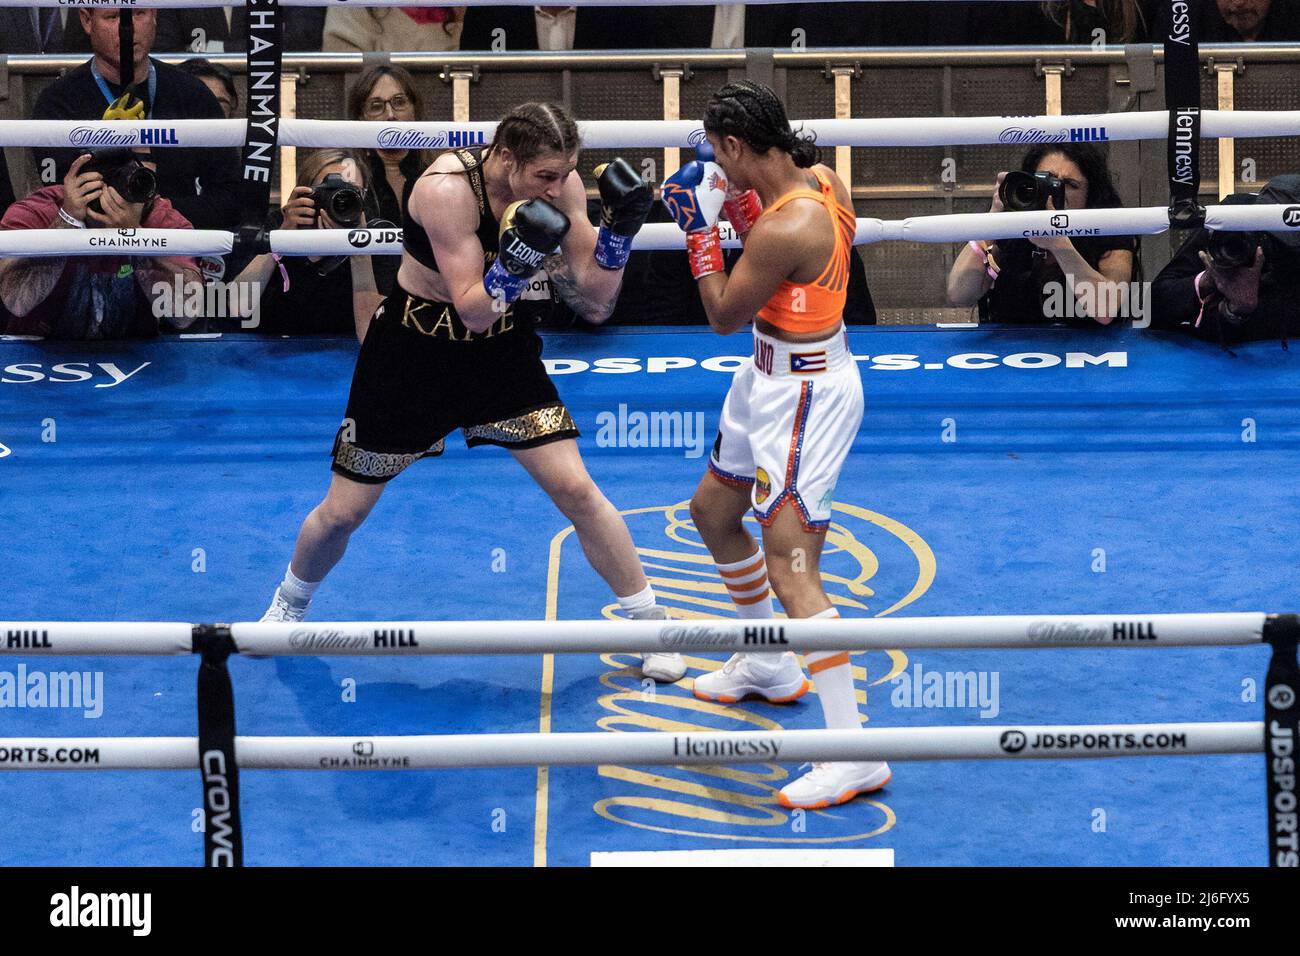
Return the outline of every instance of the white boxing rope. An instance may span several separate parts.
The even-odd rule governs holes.
[[[1026,117],[913,117],[792,120],[792,127],[815,134],[819,146],[901,147],[1125,141],[1166,139],[1168,130],[1168,111],[1133,112]],[[0,120],[0,147],[231,147],[244,143],[245,119],[124,121]],[[491,142],[497,123],[493,121],[384,122],[285,118],[280,121],[279,145],[309,148],[398,149],[444,149]],[[679,147],[692,148],[706,139],[699,120],[628,120],[580,120],[578,124],[585,148],[600,149]],[[1300,135],[1300,110],[1246,111],[1202,111],[1202,136],[1243,138]]]
[[[416,149],[433,150],[485,144],[491,141],[498,123],[493,121],[374,122],[370,121],[302,119],[284,118],[279,124],[278,145],[313,148],[390,149]],[[693,129],[699,128],[699,123],[681,123]]]
[[[272,252],[282,255],[402,255],[402,229],[394,229],[331,229],[273,230],[268,234]]]
[[[901,220],[857,219],[855,246],[887,240],[936,243],[1056,236],[1156,235],[1169,230],[1168,210],[1163,207],[1118,208],[1108,209],[958,214],[911,217]],[[217,230],[144,229],[126,230],[96,229],[34,229],[0,231],[0,257],[81,256],[112,255],[169,256],[229,255],[233,250],[234,234]],[[283,255],[401,255],[402,229],[328,229],[324,230],[273,230],[268,234],[272,252]],[[1257,206],[1207,206],[1206,226],[1223,231],[1269,230],[1283,232],[1300,229],[1300,206],[1271,205]],[[685,237],[674,223],[647,223],[633,239],[634,251],[679,251],[685,249]],[[724,248],[740,248],[742,244],[726,222],[720,224]]]
[[[928,649],[1222,646],[1257,644],[1262,640],[1265,614],[1257,612],[1194,614],[960,616],[913,618],[776,619],[767,621],[714,620],[622,621],[609,620],[232,623],[231,635],[240,651],[266,656],[407,655],[648,652],[700,652]]]
[[[235,737],[235,754],[240,769],[364,770],[522,767],[568,765],[701,765],[843,761],[907,761],[1182,756],[1260,753],[1264,747],[1263,722],[1196,723],[892,728],[683,733],[667,732],[318,737]],[[0,738],[0,770],[98,770],[195,769],[198,765],[197,738],[106,737],[102,738]]]
[[[175,256],[225,255],[231,253],[235,237],[232,233],[216,230],[172,229],[51,229],[0,230],[0,257],[75,256],[118,256],[122,255],[164,257]]]
[[[614,620],[519,621],[253,622],[230,624],[232,638],[240,651],[262,655],[337,656],[570,653],[632,653],[661,650],[696,652],[840,650],[1237,646],[1261,643],[1267,615],[1261,612],[1100,615],[1016,615],[818,619],[634,621]],[[191,623],[2,621],[0,625],[0,652],[24,655],[75,655],[182,654],[191,651]]]
[[[192,650],[192,625],[188,623],[162,622],[44,622],[0,621],[0,652],[25,656],[70,655],[158,655],[189,654]]]
[[[1026,238],[1048,236],[1084,237],[1089,236],[1156,234],[1169,230],[1169,211],[1163,207],[1120,208],[1080,209],[1081,210],[952,214],[910,217],[902,220],[884,221],[881,238],[928,243],[957,242],[972,238],[991,239]]]
[[[1245,231],[1252,230],[1285,232],[1289,231],[1300,232],[1300,205],[1260,204],[1254,205],[1211,206],[1206,208],[1205,226],[1211,229],[1225,231]]]
[[[96,149],[144,146],[157,147],[220,147],[243,146],[246,122],[241,118],[215,120],[211,119],[99,120],[0,120],[0,147],[44,147]]]

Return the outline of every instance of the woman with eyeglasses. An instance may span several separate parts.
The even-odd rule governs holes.
[[[367,70],[358,77],[347,98],[347,113],[350,120],[378,122],[414,122],[424,119],[424,105],[413,76],[403,68],[394,66],[377,66]],[[383,220],[396,224],[401,224],[413,184],[434,159],[433,154],[425,150],[398,150],[375,149],[363,151],[371,188],[366,214],[372,221]],[[375,256],[374,267],[378,289],[384,296],[392,292],[401,260],[400,256]]]

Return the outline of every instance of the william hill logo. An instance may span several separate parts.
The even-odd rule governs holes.
[[[5,643],[6,649],[48,649],[52,648],[47,630],[6,630],[5,635]]]
[[[390,649],[419,647],[414,630],[408,629],[400,629],[396,630],[374,630],[373,635],[373,647]]]
[[[784,628],[780,626],[755,626],[757,627],[744,627],[743,640],[744,645],[789,645],[784,633]]]
[[[694,698],[691,679],[722,666],[727,655],[740,651],[777,653],[797,647],[785,619],[742,620],[690,517],[688,501],[622,511],[659,602],[670,618],[658,629],[660,647],[682,653],[688,676],[677,684],[646,688],[636,654],[607,653],[592,692],[555,695],[552,718],[563,729],[671,733],[679,764],[649,768],[612,764],[600,766],[595,776],[578,768],[552,767],[546,784],[574,803],[587,799],[602,829],[592,831],[610,840],[608,826],[642,829],[649,849],[731,840],[796,845],[852,844],[881,836],[895,825],[895,810],[879,799],[861,798],[836,809],[835,815],[796,817],[777,803],[776,792],[800,772],[777,746],[767,737],[750,737],[743,750],[714,731],[774,731],[823,725],[815,691],[795,705],[708,702]],[[846,617],[871,618],[898,612],[925,594],[935,577],[935,557],[920,535],[888,516],[845,502],[835,502],[821,562],[823,584],[832,602]],[[552,540],[547,615],[559,620],[590,617],[593,595],[574,529],[561,529]],[[906,654],[896,650],[854,654],[851,669],[860,708],[869,719],[879,717],[888,700],[890,680],[909,666]],[[589,677],[579,658],[565,654],[555,659],[554,686],[575,687],[569,680],[577,674]],[[624,617],[616,603],[602,609],[606,618]],[[713,765],[724,756],[733,762],[724,768]]]
[[[1116,622],[1112,627],[1112,641],[1153,641],[1158,639],[1154,629],[1153,622],[1148,621],[1140,622]]]

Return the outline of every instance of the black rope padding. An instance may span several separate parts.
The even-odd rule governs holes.
[[[119,83],[122,93],[128,93],[134,89],[135,78],[134,71],[134,39],[133,22],[134,12],[130,6],[119,10]],[[129,97],[124,106],[129,107],[131,103]]]
[[[1200,66],[1199,62],[1200,6],[1193,0],[1161,0],[1157,21],[1161,26],[1164,52],[1164,89],[1169,118],[1167,141],[1167,161],[1170,186],[1169,218],[1171,228],[1183,230],[1201,228],[1206,211],[1199,201],[1201,125]]]
[[[240,224],[235,234],[233,253],[236,257],[269,253],[270,245],[266,225],[267,211],[270,205],[271,179],[278,146],[278,128],[281,110],[280,97],[281,64],[283,49],[283,27],[277,0],[248,0],[248,23],[246,133],[241,159]]]
[[[243,845],[239,798],[238,764],[235,748],[235,708],[232,685],[227,667],[228,656],[237,651],[228,625],[199,625],[194,628],[192,638],[194,651],[202,656],[197,681],[199,762],[204,794],[204,865],[210,867],[234,867],[243,865]]]
[[[1273,648],[1265,684],[1265,747],[1268,808],[1269,867],[1300,868],[1300,828],[1296,825],[1300,811],[1297,805],[1297,744],[1300,740],[1300,664],[1297,659],[1297,647],[1300,642],[1300,616],[1293,614],[1269,615],[1264,626],[1263,640]]]

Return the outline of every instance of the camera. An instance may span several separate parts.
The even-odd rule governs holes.
[[[1043,210],[1047,208],[1047,201],[1050,197],[1056,210],[1066,209],[1064,184],[1062,180],[1046,172],[1031,173],[1022,171],[1011,171],[1005,175],[999,187],[999,195],[1006,210],[1018,212]]]
[[[1262,233],[1254,232],[1231,232],[1210,230],[1207,251],[1214,265],[1222,269],[1231,269],[1251,266],[1254,262],[1257,248],[1266,241]]]
[[[82,172],[100,172],[106,185],[113,188],[127,203],[145,203],[157,197],[157,179],[153,171],[144,165],[139,156],[124,147],[91,151],[91,160],[83,167]],[[90,203],[88,207],[100,214],[104,214],[98,198]]]
[[[362,191],[356,186],[348,182],[339,173],[331,173],[319,184],[312,189],[310,197],[317,205],[318,209],[328,215],[331,220],[342,227],[355,227],[361,222],[364,204]]]

